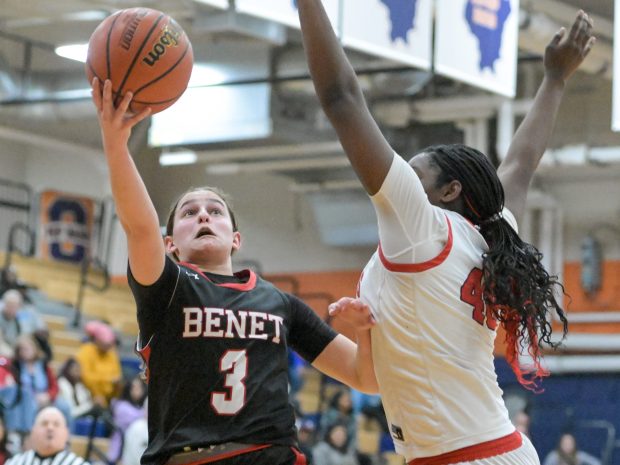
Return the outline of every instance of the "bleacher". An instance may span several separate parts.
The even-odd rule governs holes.
[[[44,300],[50,301],[43,304],[44,308],[40,309],[43,313],[57,314],[73,320],[80,287],[80,267],[77,265],[14,255],[11,261],[18,272],[20,279],[37,288],[44,296]],[[118,332],[135,336],[138,332],[135,309],[135,303],[127,284],[112,283],[107,289],[101,292],[90,288],[85,288],[81,308],[85,317],[105,320],[109,322]],[[4,260],[4,253],[0,251],[0,260]]]

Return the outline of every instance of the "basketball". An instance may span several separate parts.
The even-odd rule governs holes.
[[[126,92],[133,92],[133,97],[129,110],[135,114],[150,106],[153,114],[166,109],[179,99],[186,89],[190,78],[193,65],[193,54],[191,44],[185,32],[171,17],[159,11],[147,8],[138,7],[121,10],[106,18],[96,29],[90,38],[86,66],[86,73],[90,83],[95,76],[103,83],[106,79],[110,79],[113,85],[114,103],[118,104]]]

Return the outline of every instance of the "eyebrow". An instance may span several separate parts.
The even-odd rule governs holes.
[[[183,209],[186,205],[198,202],[199,201],[195,199],[191,199],[186,201],[178,207],[178,211],[179,210]],[[222,206],[222,207],[226,207],[225,203],[222,201],[218,199],[209,199],[208,198],[207,203],[212,202],[214,202]]]

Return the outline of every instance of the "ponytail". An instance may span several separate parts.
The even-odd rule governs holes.
[[[482,257],[483,300],[494,316],[506,330],[507,360],[521,384],[529,389],[536,390],[540,379],[549,373],[541,366],[542,348],[547,345],[555,349],[559,344],[551,340],[552,331],[551,318],[555,312],[561,322],[564,337],[568,328],[566,316],[556,298],[556,290],[565,291],[556,276],[550,276],[542,264],[542,254],[532,245],[521,240],[517,233],[502,216],[504,204],[504,191],[495,168],[487,157],[473,148],[459,144],[430,146],[423,151],[430,154],[432,164],[439,169],[438,186],[457,179],[462,185],[463,216],[473,223],[487,242],[489,249]],[[534,368],[523,373],[519,363],[519,354],[528,353],[534,361]]]

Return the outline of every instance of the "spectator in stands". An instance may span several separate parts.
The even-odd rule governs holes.
[[[374,394],[367,394],[351,388],[351,397],[354,415],[357,419],[362,415],[367,418],[375,420],[380,426],[384,433],[389,433],[389,428],[382,403],[380,395]]]
[[[315,445],[316,423],[310,419],[302,419],[298,427],[298,440],[299,448],[306,457],[307,465],[313,465],[312,449]]]
[[[121,458],[121,463],[124,465],[140,465],[141,458],[148,445],[148,433],[147,410],[147,401],[145,401],[142,417],[132,422],[124,433],[123,450]],[[307,465],[311,465],[309,461]]]
[[[315,465],[358,465],[355,450],[350,446],[351,442],[349,439],[350,433],[346,423],[336,422],[329,427],[326,432],[323,440],[318,443],[312,450],[312,454]]]
[[[3,268],[0,272],[0,294],[4,294],[8,290],[13,289],[18,290],[26,301],[28,301],[26,291],[31,287],[24,282],[19,279],[14,266],[10,265],[9,267]]]
[[[122,376],[122,369],[116,347],[116,337],[111,327],[105,323],[93,320],[85,325],[85,332],[90,337],[89,341],[82,344],[78,351],[76,358],[80,366],[83,382],[90,391],[96,403],[107,407],[111,399],[117,395]]]
[[[11,398],[8,403],[6,413],[7,428],[11,431],[17,431],[23,434],[28,433],[34,423],[36,412],[42,408],[53,405],[62,411],[66,418],[70,418],[69,406],[62,398],[58,398],[58,387],[55,374],[49,365],[43,352],[32,336],[28,335],[21,335],[16,342],[15,357],[12,367],[14,382]]]
[[[3,331],[0,328],[0,357],[6,360],[11,360],[14,356],[14,350],[13,346],[5,339]]]
[[[49,335],[47,326],[40,316],[29,306],[24,305],[22,294],[18,290],[10,289],[3,294],[2,301],[2,307],[0,311],[0,329],[4,335],[4,339],[11,345],[15,345],[19,336],[24,335],[33,335],[48,357],[51,358],[51,352],[48,341]]]
[[[530,426],[530,416],[525,410],[521,410],[515,413],[513,420],[513,423],[517,431],[521,432],[523,434],[529,438],[530,436],[529,428]]]
[[[575,436],[571,433],[567,432],[562,435],[555,450],[551,451],[544,460],[543,465],[601,465],[601,461],[597,458],[585,452],[577,449],[578,447]]]
[[[4,465],[5,462],[10,458],[12,454],[10,452],[8,448],[8,433],[5,422],[4,417],[0,414],[0,465]]]
[[[320,421],[320,433],[325,434],[334,423],[343,423],[347,426],[347,430],[349,435],[348,439],[351,440],[355,434],[357,421],[353,411],[350,389],[344,385],[342,389],[337,391],[330,400],[327,410],[322,413]]]
[[[61,368],[58,379],[59,395],[67,402],[73,419],[92,413],[99,413],[98,407],[103,407],[95,402],[89,390],[82,381],[80,366],[75,358],[71,357],[64,362]]]
[[[135,421],[141,418],[144,418],[145,402],[147,395],[147,389],[145,384],[140,375],[139,375],[126,382],[119,398],[112,401],[111,406],[113,421],[118,430],[115,430],[110,440],[108,452],[108,458],[110,462],[116,462],[120,457],[122,452],[123,436],[130,425]]]
[[[69,432],[65,418],[62,412],[54,407],[46,407],[37,414],[28,442],[28,449],[24,452],[16,455],[7,461],[5,465],[44,465],[52,464],[90,465],[85,460],[67,449],[69,437]]]

